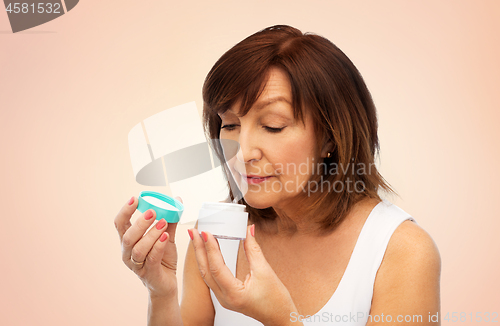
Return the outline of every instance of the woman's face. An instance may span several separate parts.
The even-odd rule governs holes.
[[[319,157],[319,153],[316,153],[316,141],[313,128],[312,118],[306,112],[304,124],[294,119],[293,115],[291,87],[288,78],[283,71],[277,68],[272,68],[269,72],[269,78],[263,92],[256,102],[245,116],[239,118],[239,103],[234,104],[228,111],[220,115],[222,122],[220,139],[228,139],[238,142],[240,147],[235,157],[229,158],[227,162],[234,179],[242,192],[246,201],[250,206],[261,209],[271,207],[283,209],[294,207],[293,199],[305,189],[307,192],[307,182],[312,173],[312,167]]]

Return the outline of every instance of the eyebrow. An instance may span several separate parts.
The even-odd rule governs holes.
[[[256,110],[262,110],[263,108],[272,104],[280,101],[288,103],[290,106],[291,104],[290,102],[286,97],[282,96],[277,96],[270,99],[266,101],[259,101],[262,103],[256,102],[258,103],[255,107]],[[230,109],[226,110],[232,113],[237,116],[239,116]]]

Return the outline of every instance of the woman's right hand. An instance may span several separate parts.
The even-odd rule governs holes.
[[[155,226],[148,231],[147,230],[154,222],[156,218],[156,212],[151,209],[145,211],[132,225],[130,221],[132,215],[137,208],[138,202],[136,198],[132,197],[128,203],[122,208],[114,220],[115,226],[119,234],[122,247],[122,259],[127,267],[128,267],[137,274],[147,288],[151,296],[158,297],[171,297],[177,294],[177,281],[176,277],[177,261],[177,251],[175,243],[175,234],[177,223],[166,223],[163,219],[157,222]],[[182,202],[180,197],[175,198]]]

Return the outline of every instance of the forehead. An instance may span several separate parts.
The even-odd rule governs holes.
[[[259,99],[265,101],[277,97],[281,97],[291,103],[292,99],[291,89],[291,85],[288,77],[286,73],[279,69],[275,68],[271,68],[268,73],[267,81],[266,82],[265,87]]]
[[[292,103],[292,98],[291,85],[287,76],[286,73],[279,69],[273,67],[268,71],[265,86],[262,92],[253,105],[251,110],[259,111],[261,110],[270,104],[280,102],[288,104],[291,109]],[[238,99],[229,109],[230,112],[238,115],[241,104],[241,99]]]

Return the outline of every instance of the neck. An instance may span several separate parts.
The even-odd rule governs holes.
[[[294,238],[305,237],[313,235],[315,236],[321,233],[320,224],[303,204],[303,200],[296,198],[294,198],[272,207],[277,215],[276,219],[267,223],[262,232],[271,234],[280,237]]]
[[[259,232],[275,236],[279,238],[305,238],[322,236],[326,236],[341,230],[341,226],[329,232],[322,231],[320,222],[301,204],[302,200],[293,200],[287,204],[272,207],[275,211],[277,215],[276,219],[272,221],[268,221]],[[360,214],[364,216],[369,214],[373,208],[380,200],[371,198],[364,198],[354,205],[350,211],[341,223],[346,228],[352,221],[352,217]]]

